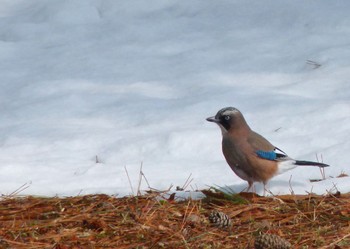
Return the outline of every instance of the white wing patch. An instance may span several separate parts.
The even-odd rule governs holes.
[[[280,149],[276,147],[275,146],[274,151],[275,153],[284,155],[284,156],[288,157],[288,156],[285,152]]]

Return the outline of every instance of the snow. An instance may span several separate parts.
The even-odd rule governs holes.
[[[200,1],[139,1],[89,0],[83,1],[61,0],[0,0],[0,7],[0,109],[0,173],[0,194],[11,194],[24,184],[26,188],[20,193],[50,196],[57,195],[64,196],[97,193],[115,194],[121,196],[137,192],[140,166],[151,187],[162,190],[174,186],[183,186],[188,178],[193,179],[186,190],[194,190],[214,186],[227,186],[238,192],[248,185],[235,175],[227,165],[222,155],[220,129],[204,119],[215,114],[222,107],[233,106],[241,110],[251,127],[295,159],[316,160],[316,156],[332,166],[325,170],[326,180],[312,183],[308,180],[322,178],[319,168],[300,167],[273,178],[267,186],[273,194],[281,194],[314,192],[320,194],[332,191],[350,192],[349,178],[335,178],[343,172],[349,174],[350,128],[350,30],[349,1],[341,0],[335,3],[326,1],[267,1],[249,0],[204,2]],[[141,190],[149,189],[144,178],[141,184]],[[256,184],[256,192],[263,193],[262,184]]]

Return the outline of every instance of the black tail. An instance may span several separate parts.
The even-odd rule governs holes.
[[[327,164],[315,162],[310,161],[296,160],[295,163],[295,165],[311,166],[326,167],[330,166]]]

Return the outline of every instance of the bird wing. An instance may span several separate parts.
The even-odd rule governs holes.
[[[263,159],[272,160],[282,160],[289,159],[289,157],[281,150],[276,147],[275,146],[274,150],[270,151],[257,150],[256,152],[257,156]]]
[[[280,149],[272,145],[269,141],[259,134],[253,131],[252,131],[250,135],[248,137],[248,143],[250,144],[257,156],[263,159],[270,160],[284,160],[288,158],[289,159],[288,155],[283,151]]]
[[[264,151],[273,151],[275,147],[269,141],[259,134],[253,131],[251,131],[247,138],[247,141],[252,150],[255,152],[259,150]]]

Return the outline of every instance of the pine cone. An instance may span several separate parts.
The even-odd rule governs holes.
[[[289,249],[291,248],[291,244],[286,240],[277,235],[269,234],[261,234],[263,235],[259,235],[255,240],[255,245],[254,243],[255,249]]]
[[[228,215],[222,212],[214,210],[214,212],[213,210],[209,216],[209,219],[210,223],[214,223],[212,224],[214,225],[221,228],[231,227],[232,226],[232,222]]]

